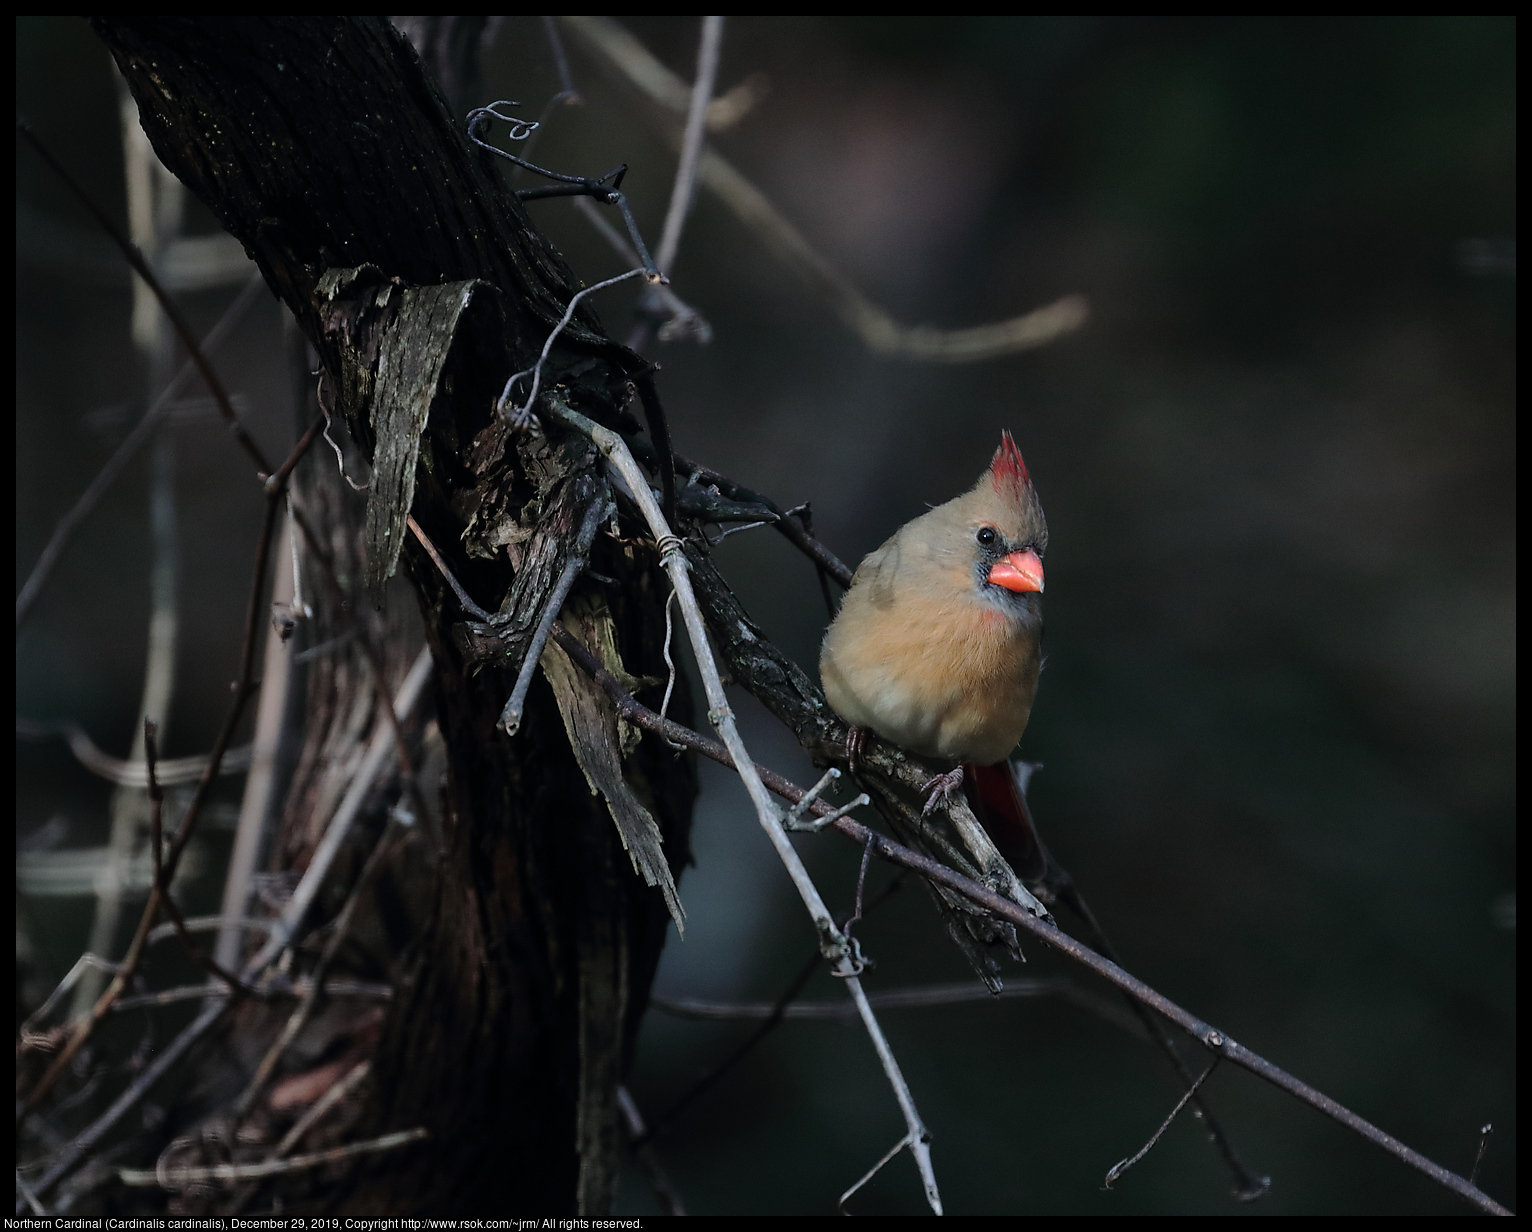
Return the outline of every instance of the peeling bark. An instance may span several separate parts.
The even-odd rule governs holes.
[[[511,441],[491,408],[507,374],[530,363],[579,284],[463,134],[409,43],[381,18],[95,18],[94,24],[130,85],[156,153],[242,242],[317,352],[339,412],[373,467],[361,548],[333,552],[353,617],[401,561],[417,593],[436,667],[434,703],[447,758],[441,855],[422,928],[398,957],[395,990],[372,1057],[371,1095],[352,1131],[357,1138],[424,1125],[430,1140],[353,1169],[314,1200],[345,1214],[605,1213],[615,1176],[616,1086],[627,1065],[669,919],[664,895],[638,877],[603,798],[592,796],[549,687],[534,682],[520,734],[509,739],[494,726],[533,627],[569,554],[576,509],[605,483],[592,450],[580,440]],[[584,301],[550,355],[544,382],[596,421],[629,433],[638,427],[624,406],[643,361],[609,339]],[[665,586],[652,553],[599,535],[590,564],[617,582],[605,594],[616,654],[635,676],[659,675]],[[647,737],[621,754],[619,778],[658,831],[672,883],[685,862],[694,779],[691,764]],[[489,645],[476,643],[439,573],[403,528],[410,511],[482,606],[505,596]],[[300,855],[292,833],[323,818],[291,816],[280,851]],[[686,721],[690,703],[678,696],[671,706]],[[355,533],[332,522],[320,537]],[[430,876],[405,860],[399,875]],[[599,584],[581,579],[574,600]]]

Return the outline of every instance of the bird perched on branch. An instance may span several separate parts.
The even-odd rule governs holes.
[[[917,754],[961,763],[955,771],[931,780],[926,812],[947,793],[964,784],[980,818],[1004,853],[1013,819],[997,815],[1014,782],[1007,758],[1025,730],[1035,695],[1041,659],[1043,564],[1048,528],[1021,454],[1006,431],[989,467],[971,490],[907,523],[862,562],[823,643],[819,672],[830,705],[852,726],[847,752],[854,763],[867,729]]]

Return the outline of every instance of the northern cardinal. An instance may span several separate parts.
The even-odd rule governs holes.
[[[958,770],[931,780],[927,812],[942,795],[963,783],[979,817],[1004,854],[1021,840],[1017,827],[1031,830],[1007,803],[1015,790],[1007,758],[1025,730],[1035,694],[1041,659],[1043,564],[1048,528],[1021,454],[1006,431],[989,467],[970,491],[910,521],[861,563],[823,643],[819,668],[827,700],[852,727],[847,749],[854,761],[866,728],[916,754],[959,762]]]

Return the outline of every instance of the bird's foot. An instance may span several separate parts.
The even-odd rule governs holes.
[[[922,817],[927,816],[950,796],[955,791],[961,788],[964,778],[962,766],[960,765],[952,771],[935,777],[928,782],[923,789],[927,794],[927,799],[922,811]]]
[[[865,745],[867,729],[856,725],[852,725],[848,727],[845,743],[848,769],[853,776],[858,774],[860,770],[860,761]]]

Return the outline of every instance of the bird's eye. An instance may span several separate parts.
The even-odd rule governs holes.
[[[977,542],[984,547],[989,547],[993,546],[997,539],[996,531],[990,527],[986,526],[978,529],[976,536]]]

